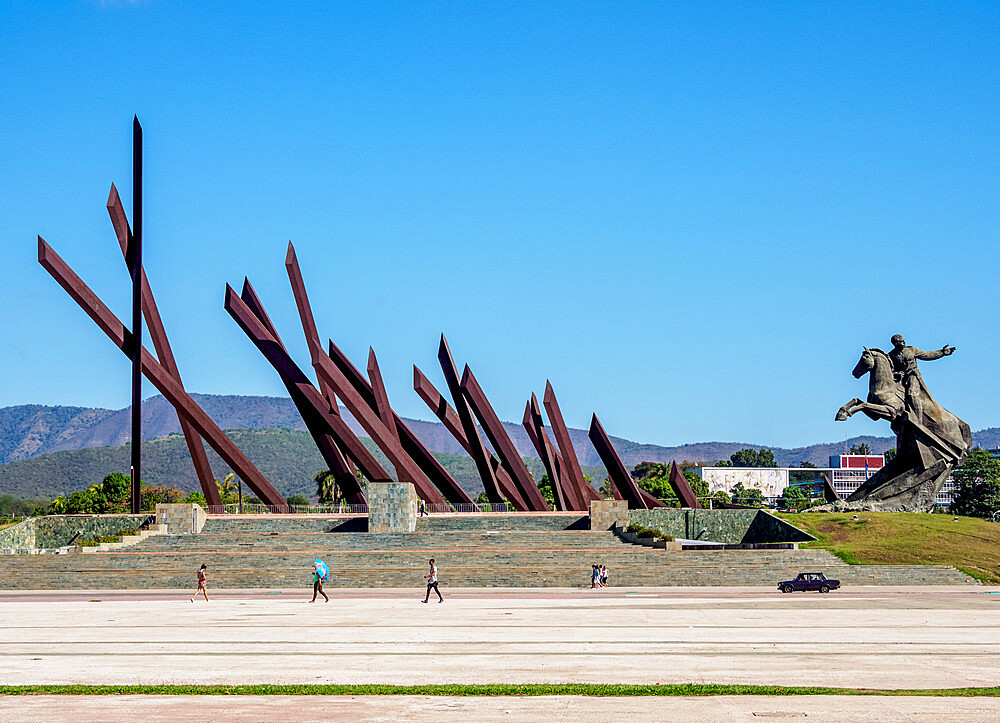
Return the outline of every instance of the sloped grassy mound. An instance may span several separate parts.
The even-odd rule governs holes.
[[[951,565],[988,584],[1000,584],[1000,524],[981,519],[940,514],[871,512],[857,514],[857,521],[852,513],[815,513],[779,514],[782,518],[814,535],[818,541],[801,546],[824,548],[850,564],[932,564]]]

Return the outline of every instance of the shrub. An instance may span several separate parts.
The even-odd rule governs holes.
[[[674,536],[664,533],[659,530],[636,524],[630,524],[627,529],[628,532],[643,538],[649,537],[657,540],[661,540],[670,542],[675,540]]]

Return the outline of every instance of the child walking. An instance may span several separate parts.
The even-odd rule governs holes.
[[[207,567],[204,563],[197,572],[197,588],[195,593],[190,597],[190,602],[194,602],[196,597],[199,593],[203,594],[206,602],[210,600],[207,595],[207,582],[206,573]]]

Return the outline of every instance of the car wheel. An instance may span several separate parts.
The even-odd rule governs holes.
[[[790,585],[787,585],[783,586],[782,591],[784,593],[792,593],[794,588]]]
[[[821,593],[827,593],[830,591],[830,587],[827,585],[822,585],[819,589],[820,594]]]

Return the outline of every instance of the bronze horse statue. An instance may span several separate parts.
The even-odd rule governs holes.
[[[908,389],[898,377],[889,355],[879,349],[866,347],[852,373],[856,379],[869,374],[869,392],[866,402],[856,398],[843,405],[835,415],[840,422],[860,411],[873,420],[888,419],[896,437],[897,455],[857,489],[847,500],[845,509],[874,509],[928,511],[934,508],[936,495],[955,467],[962,463],[972,443],[969,425],[939,405],[930,394],[919,374],[912,374]]]
[[[848,402],[839,409],[836,416],[836,421],[843,421],[860,411],[873,420],[886,419],[892,423],[901,417],[905,408],[905,396],[903,387],[894,377],[891,363],[886,353],[879,349],[870,349],[864,346],[864,352],[852,372],[853,377],[860,379],[864,374],[869,373],[869,393],[866,401],[855,398]]]
[[[866,402],[856,398],[843,405],[837,412],[836,420],[843,421],[860,411],[873,420],[887,419],[898,436],[902,434],[906,425],[911,425],[919,438],[949,461],[957,463],[963,459],[972,442],[970,428],[967,424],[939,405],[932,397],[921,379],[914,389],[915,398],[907,399],[904,387],[895,377],[889,356],[880,349],[864,347],[864,351],[852,373],[855,379],[869,373],[869,394]]]

